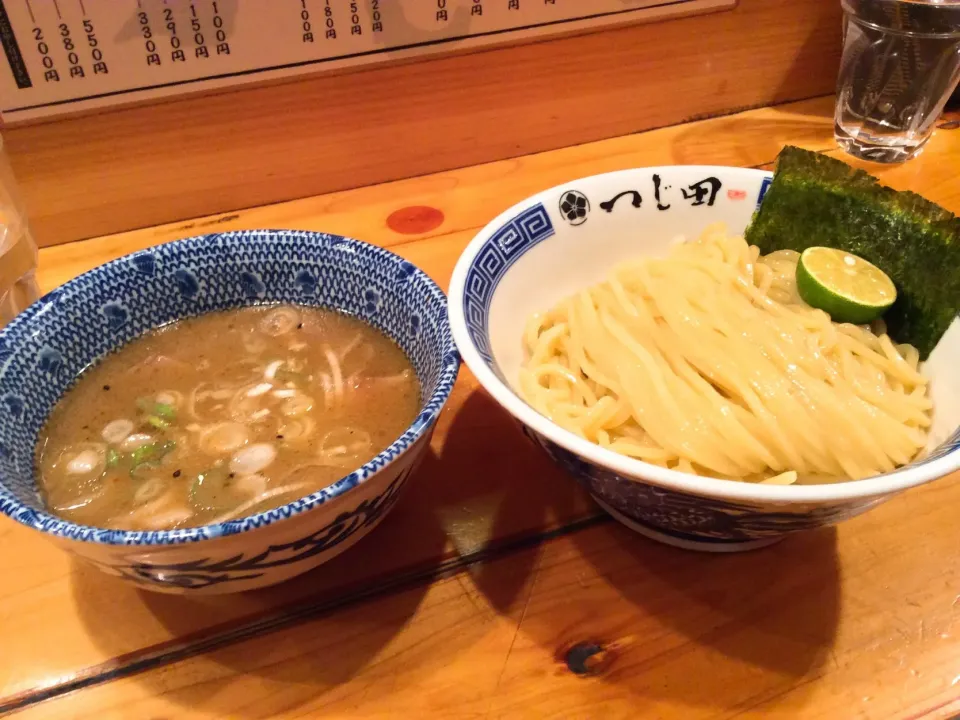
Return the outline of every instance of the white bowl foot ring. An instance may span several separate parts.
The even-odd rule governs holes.
[[[772,545],[782,540],[786,535],[775,536],[768,538],[738,542],[715,542],[691,540],[674,537],[628,517],[610,506],[602,500],[592,495],[595,502],[619,522],[640,534],[646,537],[664,544],[687,550],[716,553],[727,553],[740,552],[762,548]]]

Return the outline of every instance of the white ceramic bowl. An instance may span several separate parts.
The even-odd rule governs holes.
[[[722,220],[733,233],[743,233],[769,185],[771,173],[751,169],[699,166],[667,166],[628,170],[579,179],[545,191],[514,206],[487,225],[466,248],[455,269],[449,291],[451,329],[464,360],[485,389],[522,424],[527,434],[589,490],[597,502],[623,523],[648,536],[677,546],[714,551],[741,550],[768,544],[791,532],[833,524],[869,509],[898,492],[950,474],[960,467],[960,321],[955,320],[924,366],[936,407],[930,446],[919,460],[895,472],[855,482],[806,486],[771,486],[700,477],[659,467],[605,450],[555,425],[526,404],[515,391],[522,356],[521,335],[526,318],[535,311],[547,309],[567,295],[602,280],[616,263],[639,256],[664,254],[676,236],[697,237],[708,224]]]
[[[419,269],[387,250],[343,237],[311,232],[258,230],[207,235],[171,243],[110,262],[71,281],[42,298],[0,331],[0,513],[38,532],[85,561],[147,589],[189,594],[239,592],[274,584],[314,568],[341,553],[369,533],[395,504],[405,483],[429,445],[436,419],[452,388],[460,362],[449,331],[445,298],[439,287]],[[393,338],[409,357],[421,383],[421,410],[410,426],[387,448],[363,466],[317,492],[277,508],[223,523],[168,531],[119,531],[79,525],[48,514],[36,490],[33,456],[37,435],[53,405],[88,364],[154,327],[210,311],[277,302],[338,309],[361,318]]]

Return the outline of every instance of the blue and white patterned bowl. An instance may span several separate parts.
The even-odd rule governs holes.
[[[41,532],[61,546],[106,571],[153,590],[196,593],[233,592],[275,584],[317,566],[349,548],[383,519],[429,444],[437,416],[449,396],[459,369],[459,358],[450,334],[445,295],[424,272],[390,252],[355,240],[311,232],[258,230],[207,235],[174,242],[113,261],[69,282],[42,298],[0,332],[0,513]],[[86,366],[144,332],[174,320],[217,310],[279,302],[338,309],[362,318],[394,339],[411,360],[422,385],[422,410],[407,430],[389,447],[364,466],[318,492],[274,510],[220,524],[163,532],[128,532],[80,526],[47,514],[38,496],[34,476],[34,446],[39,430],[52,407]]]
[[[925,364],[936,408],[930,446],[918,462],[895,472],[862,481],[814,486],[767,486],[700,477],[658,467],[605,450],[558,427],[524,403],[516,393],[523,325],[532,312],[548,308],[567,295],[601,280],[616,263],[639,256],[664,254],[675,236],[697,237],[708,224],[722,220],[734,234],[744,231],[770,182],[770,173],[750,169],[695,166],[670,166],[629,170],[580,179],[542,192],[514,206],[486,226],[465,250],[454,271],[449,292],[451,327],[464,360],[487,391],[522,424],[527,434],[586,487],[599,504],[624,523],[655,539],[683,547],[716,551],[740,550],[769,544],[791,532],[833,524],[867,510],[900,491],[952,473],[960,466],[960,323],[955,321]]]

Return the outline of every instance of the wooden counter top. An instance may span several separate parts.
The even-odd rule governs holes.
[[[960,546],[956,525],[960,480],[957,475],[912,491],[834,529],[797,535],[765,550],[725,557],[679,551],[646,540],[612,522],[566,477],[529,444],[464,368],[427,458],[394,511],[370,537],[338,559],[286,585],[245,595],[198,599],[145,593],[75,562],[31,530],[0,519],[0,710],[22,718],[394,718],[408,716],[453,718],[948,718],[960,713]],[[466,169],[42,249],[40,283],[47,290],[104,261],[153,244],[204,232],[259,227],[313,229],[345,234],[386,246],[422,267],[445,288],[457,256],[479,227],[508,206],[541,189],[584,175],[635,166],[681,163],[768,166],[785,142],[840,155],[832,140],[832,98],[758,110]],[[942,129],[919,158],[896,168],[869,168],[892,186],[914,190],[956,212],[960,210],[960,130]]]

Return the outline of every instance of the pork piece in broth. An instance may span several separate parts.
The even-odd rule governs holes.
[[[408,358],[388,337],[361,321],[334,311],[288,306],[272,306],[215,313],[175,323],[138,338],[84,373],[56,406],[40,436],[37,453],[40,486],[49,511],[72,521],[103,528],[160,530],[203,525],[241,517],[281,505],[321,489],[373,458],[406,429],[419,411],[420,386]]]

